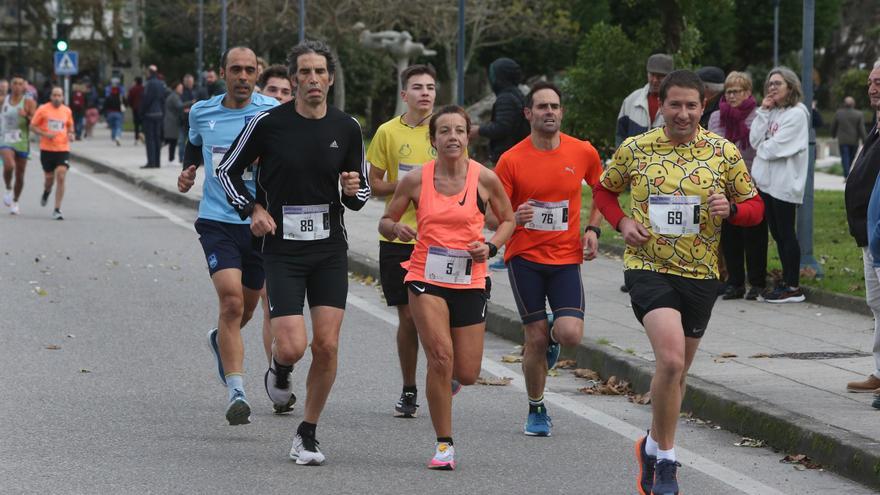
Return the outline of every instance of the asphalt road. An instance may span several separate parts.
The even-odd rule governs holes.
[[[196,212],[173,205],[77,164],[69,176],[64,222],[49,219],[51,209],[38,207],[41,176],[37,160],[31,160],[20,217],[0,214],[0,367],[5,398],[0,407],[0,493],[402,493],[588,493],[636,493],[632,440],[650,421],[649,409],[620,397],[587,396],[576,391],[583,383],[568,372],[549,379],[548,408],[555,425],[552,438],[530,438],[520,433],[527,409],[518,365],[501,364],[500,357],[513,351],[512,343],[487,335],[483,375],[513,377],[510,386],[470,386],[455,398],[454,424],[458,470],[435,473],[424,468],[433,452],[434,437],[423,397],[420,417],[410,420],[392,418],[391,411],[401,387],[394,344],[395,314],[384,306],[375,287],[353,280],[341,341],[339,375],[316,435],[328,460],[324,467],[299,467],[286,458],[294,431],[302,416],[301,405],[289,416],[274,416],[261,384],[265,364],[257,322],[246,327],[246,389],[254,411],[252,425],[229,427],[224,418],[226,392],[217,380],[204,337],[216,319],[216,301],[197,238],[191,227]],[[779,461],[786,453],[733,446],[740,438],[699,422],[683,420],[679,429],[682,492],[696,494],[822,493],[867,494],[873,491],[821,470],[798,470]],[[303,396],[307,359],[293,372],[297,395]]]

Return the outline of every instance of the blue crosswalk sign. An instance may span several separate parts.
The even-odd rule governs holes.
[[[69,75],[74,75],[78,74],[78,52],[74,51],[65,51],[67,52],[56,51],[54,54],[54,71],[56,75],[66,76]]]

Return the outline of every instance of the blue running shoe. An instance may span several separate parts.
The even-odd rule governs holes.
[[[637,487],[639,495],[651,495],[654,479],[655,464],[657,460],[655,456],[649,456],[646,451],[646,444],[647,436],[643,436],[635,443],[635,454],[637,462],[639,466],[639,473],[637,481]]]
[[[251,409],[242,390],[235,389],[226,412],[226,418],[230,425],[235,425],[250,424],[250,419]]]
[[[207,335],[209,347],[214,356],[217,365],[219,378],[221,382],[225,387],[226,383],[225,373],[220,355],[220,352],[218,342],[218,328],[212,328]]]
[[[546,353],[547,369],[550,370],[554,368],[558,360],[561,349],[560,343],[554,343],[551,337]],[[549,329],[548,334],[552,333],[552,329],[554,321],[554,317],[552,313],[547,313]]]
[[[527,421],[524,428],[524,434],[530,436],[536,436],[547,437],[551,436],[552,422],[549,416],[547,415],[545,406],[539,407],[537,412],[531,412],[528,414]]]
[[[655,474],[654,481],[651,493],[655,495],[679,495],[679,489],[677,481],[677,469],[682,466],[679,462],[663,459],[658,461],[655,467]]]
[[[874,398],[872,403],[872,407],[876,409],[880,409],[880,395],[876,395],[875,393]]]
[[[460,391],[462,387],[461,383],[457,380],[453,378],[451,382],[451,386],[452,396],[453,396],[457,395]]]
[[[502,271],[507,270],[507,267],[504,261],[503,257],[499,257],[496,261],[490,263],[488,268],[493,271]]]

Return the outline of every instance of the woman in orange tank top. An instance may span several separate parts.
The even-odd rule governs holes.
[[[434,456],[427,466],[433,469],[455,469],[452,435],[452,395],[463,385],[474,384],[479,374],[482,356],[486,304],[488,297],[486,260],[497,252],[497,247],[509,240],[514,228],[514,216],[510,202],[498,178],[493,172],[467,157],[466,151],[471,123],[465,111],[457,106],[447,106],[434,114],[428,126],[432,145],[438,151],[436,160],[408,173],[399,183],[379,225],[379,232],[388,239],[418,240],[409,261],[404,266],[408,271],[405,281],[409,290],[409,304],[427,360],[426,396],[437,439]],[[483,231],[487,204],[501,221],[490,242],[485,242]],[[416,210],[418,233],[408,226],[398,222],[411,202]]]

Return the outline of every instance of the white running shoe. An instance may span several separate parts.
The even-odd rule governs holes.
[[[297,399],[292,392],[292,386],[291,382],[292,372],[292,366],[289,372],[279,374],[275,367],[274,358],[271,365],[264,376],[264,383],[266,391],[272,403],[275,414],[283,414],[292,411]]]
[[[12,202],[10,208],[10,214],[15,215],[21,214],[20,213],[20,208],[18,202]]]
[[[318,447],[319,442],[313,437],[302,437],[298,432],[294,437],[289,457],[299,465],[311,465],[315,466],[323,464],[325,457]]]
[[[13,193],[11,190],[7,190],[4,194],[3,198],[3,202],[5,206],[9,207],[12,205],[13,201]]]
[[[431,460],[428,465],[428,469],[443,470],[455,470],[454,450],[453,446],[445,442],[438,442],[436,446],[434,457]]]
[[[52,217],[55,220],[63,220],[63,216],[60,210],[59,209],[55,209],[53,212]]]

